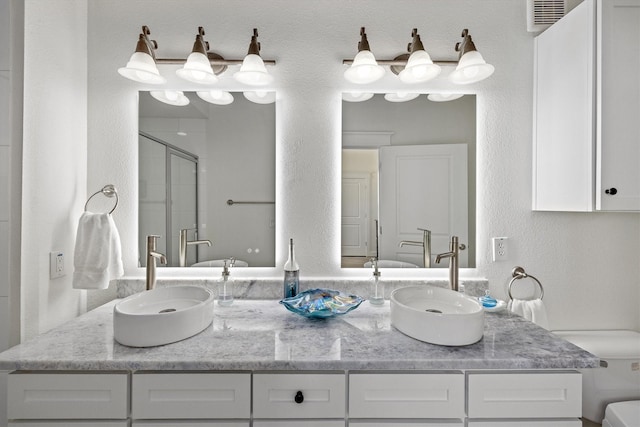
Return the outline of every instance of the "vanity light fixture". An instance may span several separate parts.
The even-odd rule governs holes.
[[[416,27],[411,34],[413,40],[408,46],[408,51],[411,53],[409,57],[406,65],[402,71],[398,75],[402,82],[412,84],[426,82],[438,76],[441,71],[441,67],[433,62],[430,55],[425,51]]]
[[[203,27],[199,27],[192,50],[187,59],[183,67],[177,70],[176,73],[179,77],[190,82],[201,84],[214,84],[219,81],[212,69],[210,61],[207,55],[209,48],[209,43],[203,39],[205,34]]]
[[[226,105],[230,104],[235,100],[232,94],[226,91],[216,90],[208,90],[206,91],[197,91],[198,97],[207,102],[218,105]]]
[[[427,96],[428,99],[433,102],[444,102],[451,101],[457,99],[458,99],[464,96],[464,94],[444,93],[432,93]]]
[[[350,66],[344,73],[345,79],[352,83],[363,84],[373,83],[384,75],[383,65],[389,66],[393,73],[399,75],[400,80],[404,83],[411,84],[427,82],[440,74],[442,65],[456,66],[455,70],[448,76],[451,82],[457,84],[468,84],[478,82],[491,76],[494,71],[494,67],[486,63],[476,48],[466,28],[462,32],[463,41],[456,44],[455,51],[459,53],[459,61],[443,60],[433,61],[424,48],[416,28],[411,33],[413,41],[408,45],[408,49],[411,54],[402,54],[391,60],[376,60],[369,48],[364,27],[362,27],[358,53],[354,59],[344,59],[343,64]]]
[[[346,92],[342,94],[342,98],[344,101],[351,102],[362,102],[366,101],[370,99],[374,96],[374,93],[355,92],[351,92],[351,93]]]
[[[257,41],[258,33],[257,28],[254,28],[249,47],[248,52],[243,61],[240,70],[234,74],[234,78],[239,82],[249,85],[256,86],[262,86],[270,84],[273,80],[273,77],[267,71],[264,62],[260,56],[260,52],[261,44]]]
[[[344,73],[345,79],[353,83],[360,84],[368,84],[376,81],[380,79],[384,76],[385,72],[384,68],[378,64],[370,48],[365,30],[365,27],[361,27],[360,33],[361,39],[358,45],[358,52],[348,69]]]
[[[246,99],[252,102],[259,104],[270,104],[275,102],[276,96],[275,92],[271,91],[246,91],[242,93]]]
[[[158,90],[156,91],[150,91],[150,95],[157,100],[169,105],[178,106],[185,106],[189,104],[189,100],[182,91],[168,90]]]
[[[388,93],[384,95],[385,100],[389,101],[390,102],[405,102],[410,101],[417,98],[420,94],[418,93],[399,92],[396,92],[392,93]]]
[[[450,79],[453,83],[460,84],[468,84],[477,82],[485,79],[492,75],[494,71],[494,66],[486,63],[482,56],[477,50],[467,29],[464,29],[461,36],[464,41],[456,43],[455,49],[459,54],[459,61],[455,71],[450,75]]]
[[[131,56],[126,66],[118,69],[119,74],[126,78],[142,83],[157,84],[162,84],[166,83],[166,79],[159,74],[156,64],[154,51],[158,48],[157,41],[149,39],[150,31],[147,26],[143,26],[137,43],[135,52]]]
[[[234,78],[241,83],[252,86],[264,86],[273,82],[273,76],[267,72],[265,65],[275,65],[275,60],[263,60],[260,56],[260,44],[257,40],[258,32],[254,27],[248,53],[244,59],[225,59],[217,53],[208,51],[210,45],[204,38],[205,33],[203,27],[199,27],[192,50],[187,59],[156,58],[155,51],[158,46],[155,40],[148,39],[150,32],[148,26],[143,26],[135,52],[125,67],[117,70],[124,77],[141,83],[162,84],[168,82],[158,71],[157,64],[183,64],[176,72],[178,76],[190,82],[206,85],[213,85],[219,80],[217,76],[226,71],[229,65],[241,65],[240,70],[234,74]]]

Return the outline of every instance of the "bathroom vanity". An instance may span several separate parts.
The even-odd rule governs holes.
[[[263,300],[236,300],[231,307],[215,306],[213,323],[198,336],[160,347],[136,348],[122,346],[113,340],[113,301],[0,355],[0,369],[12,371],[8,376],[8,412],[11,426],[160,426],[163,420],[172,420],[171,425],[228,427],[232,426],[381,427],[407,422],[402,426],[581,426],[581,375],[576,369],[599,367],[599,359],[537,326],[507,312],[486,314],[484,337],[479,343],[461,347],[447,347],[428,344],[405,336],[390,325],[388,300],[379,308],[366,303],[344,316],[323,320],[306,319],[284,309],[275,299]]]

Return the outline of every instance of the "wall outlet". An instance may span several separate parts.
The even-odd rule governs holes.
[[[66,275],[64,255],[62,251],[54,251],[50,253],[50,279],[55,279]]]
[[[501,261],[508,261],[508,237],[492,237],[492,257],[494,262]]]

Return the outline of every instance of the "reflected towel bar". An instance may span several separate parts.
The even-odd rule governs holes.
[[[228,199],[226,203],[231,206],[231,205],[238,204],[275,204],[275,202],[263,201],[235,201],[231,199]]]

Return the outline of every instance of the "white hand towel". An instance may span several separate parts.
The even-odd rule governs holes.
[[[114,221],[110,214],[103,213],[99,214],[84,212],[80,218],[78,226],[74,256],[73,288],[80,289],[107,289],[110,280],[122,276],[124,272],[121,256],[121,246],[119,234]]]
[[[548,330],[548,322],[546,309],[542,300],[541,299],[527,300],[513,299],[508,304],[508,309],[515,314],[519,315],[532,322]]]

